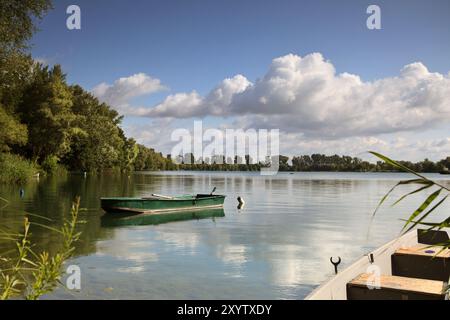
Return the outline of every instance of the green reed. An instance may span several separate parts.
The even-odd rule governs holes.
[[[4,300],[20,296],[24,297],[28,300],[35,300],[42,296],[54,290],[61,282],[63,264],[73,255],[74,249],[74,244],[79,240],[81,233],[77,231],[77,226],[83,221],[79,221],[80,199],[78,196],[72,204],[70,219],[65,219],[62,227],[58,229],[40,224],[36,224],[49,230],[60,234],[62,241],[62,248],[52,256],[45,250],[39,253],[34,252],[32,244],[30,240],[30,225],[32,224],[26,216],[24,219],[23,232],[17,234],[13,234],[3,231],[0,234],[2,238],[15,242],[16,248],[15,254],[13,258],[0,257],[0,300]]]
[[[410,230],[419,225],[427,227],[426,231],[439,230],[450,227],[450,216],[439,222],[426,222],[425,220],[431,216],[437,208],[441,207],[443,203],[447,200],[450,194],[450,187],[443,184],[432,180],[416,172],[396,161],[376,152],[370,151],[370,153],[396,168],[409,173],[417,177],[414,179],[400,181],[395,185],[383,196],[374,212],[374,215],[389,196],[397,187],[404,185],[416,185],[417,189],[403,195],[392,204],[395,205],[402,201],[411,195],[423,193],[425,191],[434,191],[429,195],[428,195],[421,205],[409,215],[408,219],[404,219],[405,223],[402,230],[403,233],[409,232]],[[440,244],[444,248],[450,248],[450,241]]]

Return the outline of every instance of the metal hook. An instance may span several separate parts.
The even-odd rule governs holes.
[[[330,261],[334,266],[335,270],[335,274],[339,273],[338,272],[338,266],[341,262],[341,258],[339,257],[338,256],[338,261],[336,262],[333,261],[333,257],[330,257]]]
[[[374,262],[374,257],[373,253],[369,253],[371,254],[368,254],[368,258],[370,263],[373,264]]]

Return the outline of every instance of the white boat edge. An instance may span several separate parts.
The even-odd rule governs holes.
[[[395,251],[401,247],[410,247],[418,245],[418,239],[417,230],[413,230],[391,241],[371,252],[373,255],[373,264],[369,260],[370,253],[362,257],[354,263],[349,266],[315,289],[304,300],[347,300],[347,295],[346,288],[348,283],[362,273],[367,273],[370,266],[375,266],[379,267],[380,274],[388,275],[392,275],[391,262],[391,256]]]

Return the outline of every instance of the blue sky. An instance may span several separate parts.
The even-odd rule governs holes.
[[[92,90],[101,83],[111,85],[118,79],[142,73],[160,81],[164,89],[133,96],[127,101],[128,105],[150,108],[160,103],[169,95],[195,91],[203,98],[224,79],[240,74],[253,83],[267,74],[273,59],[291,54],[301,57],[318,52],[335,67],[336,74],[347,73],[358,75],[363,82],[373,82],[379,79],[398,77],[401,69],[410,63],[421,62],[429,71],[446,76],[450,70],[450,1],[402,1],[249,1],[211,0],[207,1],[83,0],[73,1],[57,0],[54,8],[40,24],[40,30],[32,40],[34,57],[45,60],[49,64],[62,64],[70,83],[78,83],[88,90]],[[396,139],[423,139],[424,143],[448,138],[447,122],[435,122],[435,131],[425,130],[418,125],[414,128],[402,128],[394,132],[354,133],[338,134],[341,143],[330,141],[329,137],[323,137],[326,152],[346,152],[344,139],[358,139],[375,138],[391,143]],[[146,124],[161,125],[162,117],[143,116],[126,115],[124,126],[127,132],[136,134]],[[82,30],[67,30],[65,9],[72,3],[81,7]],[[372,3],[381,7],[382,30],[369,30],[366,26],[366,9]],[[205,121],[213,127],[236,120],[236,115],[215,115],[204,113]],[[138,136],[141,142],[168,149],[166,145],[148,138]],[[320,135],[308,138],[316,147],[305,147],[305,152],[319,149]],[[187,125],[194,117],[188,117],[170,122],[171,126]],[[411,158],[421,158],[425,153],[418,148]],[[435,108],[442,112],[449,112],[445,103]],[[450,149],[445,149],[434,156],[439,157]],[[440,82],[434,86],[445,87],[447,83]],[[159,139],[170,139],[159,132]],[[304,134],[301,125],[297,133]]]

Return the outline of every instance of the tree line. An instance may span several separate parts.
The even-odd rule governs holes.
[[[377,161],[375,164],[357,157],[335,155],[313,154],[311,155],[303,155],[290,157],[282,155],[278,156],[279,167],[279,171],[285,171],[294,172],[298,171],[309,172],[321,171],[336,172],[395,172],[400,170],[382,161]],[[205,160],[194,158],[193,154],[188,153],[183,156],[177,157],[177,169],[185,170],[226,171],[258,171],[264,167],[268,167],[276,158],[269,159],[255,163],[248,154],[243,158],[235,156],[233,160],[221,155],[215,156],[211,159],[205,158]],[[450,166],[450,156],[444,159],[436,162],[427,159],[418,162],[404,161],[397,161],[401,164],[417,172],[421,172],[436,173],[440,172],[447,173]]]
[[[342,171],[371,172],[385,172],[398,171],[398,169],[382,161],[378,161],[375,163],[368,162],[356,157],[333,155],[329,156],[321,154],[297,156],[292,158],[292,165],[288,164],[285,156],[282,163],[280,159],[280,166],[287,170],[294,171]],[[404,161],[397,161],[400,163],[417,172],[427,172],[431,173],[438,172],[446,172],[450,166],[450,157],[436,162],[431,161],[427,159],[418,162]]]

